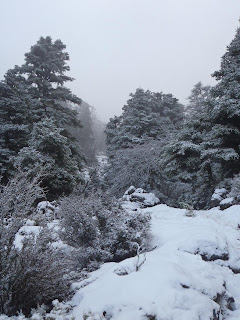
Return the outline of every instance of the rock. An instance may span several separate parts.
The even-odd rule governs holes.
[[[142,194],[143,193],[147,193],[147,191],[141,188],[137,188],[135,191],[135,193],[139,193]]]
[[[222,197],[220,200],[216,199],[214,199],[212,200],[211,198],[210,203],[210,208],[218,207],[221,201],[222,201]]]
[[[125,201],[129,201],[137,204],[139,208],[140,207],[143,208],[147,207],[151,207],[160,203],[160,200],[152,193],[147,193],[147,191],[141,188],[136,188],[132,186],[124,193],[123,200]]]
[[[56,208],[55,206],[48,201],[42,201],[38,203],[36,210],[37,213],[46,214],[50,214],[54,212]]]
[[[125,195],[130,195],[135,192],[136,188],[134,186],[130,186],[124,194]]]
[[[225,195],[227,194],[227,190],[224,188],[220,188],[222,189],[215,189],[215,190],[211,198],[210,203],[210,208],[213,208],[219,206],[221,201],[223,200]]]
[[[159,197],[158,199],[153,193],[138,193],[134,192],[130,197],[130,199],[128,199],[132,202],[137,202],[141,203],[141,207],[151,207],[160,203]]]
[[[220,204],[220,209],[223,210],[224,210],[230,207],[234,204],[234,198],[232,197],[224,199],[220,202],[219,206]]]
[[[28,219],[25,224],[27,226],[35,226],[36,224],[36,222],[34,220]]]

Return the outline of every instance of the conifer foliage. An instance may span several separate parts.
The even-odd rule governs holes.
[[[25,63],[21,66],[16,66],[5,74],[4,80],[0,82],[0,142],[1,152],[0,165],[1,173],[6,183],[12,174],[15,163],[21,163],[21,170],[29,170],[28,163],[24,166],[26,158],[37,158],[47,165],[50,170],[48,178],[46,179],[50,194],[58,194],[70,192],[73,186],[78,179],[82,161],[80,154],[76,144],[70,134],[68,128],[71,126],[80,126],[80,122],[74,109],[69,107],[67,103],[81,104],[81,99],[74,95],[64,84],[74,79],[65,74],[69,69],[67,63],[69,56],[65,50],[66,46],[58,39],[54,43],[50,37],[45,38],[41,37],[37,43],[31,47],[30,52],[25,54]],[[32,159],[32,165],[38,166],[39,161],[34,162]],[[38,137],[35,136],[38,128]],[[21,160],[17,159],[20,154]]]
[[[130,98],[127,103],[123,108],[123,114],[119,117],[112,118],[108,124],[106,129],[107,143],[109,151],[121,148],[128,148],[138,144],[142,144],[147,141],[153,139],[161,139],[176,129],[180,127],[183,120],[183,107],[172,94],[155,93],[148,90],[145,91],[139,87],[134,94],[130,94]]]
[[[240,135],[240,28],[238,28],[235,37],[228,47],[226,52],[222,58],[220,70],[215,72],[213,75],[218,82],[216,86],[212,89],[213,102],[209,109],[210,117],[212,121],[212,125],[211,134],[209,138],[209,144],[206,151],[206,158],[219,163],[222,171],[222,178],[227,177],[232,177],[234,173],[239,173],[240,169],[240,163],[239,159],[240,153],[239,147]]]
[[[133,169],[128,170],[134,161],[126,161],[126,154],[123,149],[132,148],[131,157],[135,158],[138,151],[135,147],[139,144],[145,144],[152,140],[160,140],[162,144],[155,144],[154,152],[159,154],[159,161],[154,160],[153,151],[148,155],[149,159],[144,166],[148,167],[150,163],[157,163],[158,170],[154,170],[155,174],[142,175],[140,181],[147,187],[160,189],[158,184],[152,182],[162,179],[175,189],[179,189],[178,195],[182,193],[183,197],[173,197],[175,204],[167,198],[167,202],[179,206],[181,201],[189,202],[198,208],[207,207],[214,189],[219,186],[224,185],[227,180],[240,172],[240,75],[240,27],[234,39],[227,48],[226,52],[222,58],[220,70],[213,74],[217,81],[215,87],[205,86],[199,81],[194,87],[189,98],[189,102],[183,116],[182,107],[173,96],[137,89],[136,94],[131,94],[131,98],[123,108],[123,114],[110,120],[106,129],[108,149],[110,157],[110,170],[106,176],[110,183],[111,189],[119,189],[120,185],[112,183],[118,174],[120,163],[128,166],[119,172],[126,172],[132,176]],[[144,162],[140,156],[134,166],[135,170],[141,164],[142,171]],[[167,197],[172,197],[169,191]],[[144,182],[142,177],[146,177]]]

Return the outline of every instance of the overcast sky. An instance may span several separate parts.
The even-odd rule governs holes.
[[[128,99],[130,92],[134,92],[137,87],[172,94],[185,104],[194,84],[201,80],[204,84],[214,84],[211,74],[220,67],[220,57],[225,53],[226,47],[234,37],[236,29],[239,25],[240,9],[240,0],[33,0],[2,0],[0,12],[0,33],[1,39],[0,62],[0,76],[1,80],[7,70],[24,62],[24,55],[36,42],[40,36],[51,36],[53,40],[60,39],[66,44],[70,57],[71,76],[76,79],[70,86],[73,92],[91,105],[95,107],[100,118],[106,120],[115,115],[121,114],[121,109]]]

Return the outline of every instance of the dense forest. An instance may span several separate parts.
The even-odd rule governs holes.
[[[112,117],[106,125],[99,120],[95,108],[72,93],[66,85],[74,79],[67,75],[70,69],[68,65],[69,56],[61,40],[54,41],[49,37],[41,37],[25,56],[25,63],[8,70],[0,84],[0,173],[1,177],[0,220],[0,313],[13,317],[22,311],[25,316],[31,316],[31,310],[44,304],[50,311],[52,300],[64,301],[68,296],[70,284],[85,277],[88,272],[95,270],[104,262],[118,262],[138,254],[140,250],[148,250],[150,231],[150,216],[136,211],[129,212],[124,209],[119,200],[131,185],[147,193],[154,193],[161,203],[177,208],[208,209],[212,207],[214,190],[219,189],[232,198],[232,204],[239,204],[240,196],[240,27],[221,60],[220,69],[212,74],[217,83],[212,87],[199,81],[189,94],[188,104],[184,106],[170,93],[155,92],[138,87],[123,107],[121,116]],[[16,235],[23,236],[21,244],[16,245]],[[31,233],[24,233],[24,226],[32,227]],[[52,246],[56,242],[64,244],[67,248]],[[49,233],[49,224],[54,227]]]

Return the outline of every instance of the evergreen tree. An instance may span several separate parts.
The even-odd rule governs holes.
[[[59,130],[55,136],[56,131],[45,133],[45,138],[48,133],[52,137],[58,138],[63,141],[56,146],[63,149],[58,151],[57,155],[62,154],[66,151],[66,145],[71,151],[67,156],[70,162],[74,162],[78,157],[76,170],[79,170],[81,166],[79,165],[82,160],[73,138],[72,138],[68,129],[69,126],[79,126],[80,122],[77,116],[77,112],[68,106],[67,102],[74,103],[80,105],[82,100],[72,94],[70,90],[64,86],[65,83],[74,79],[64,74],[70,69],[66,62],[69,60],[69,55],[64,51],[66,47],[59,39],[54,42],[49,36],[45,38],[41,37],[37,44],[31,47],[30,52],[25,54],[25,63],[21,66],[16,66],[7,72],[4,80],[0,82],[0,142],[1,152],[0,165],[1,173],[5,182],[7,182],[13,171],[13,164],[19,161],[15,159],[20,151],[20,157],[28,151],[33,155],[35,149],[46,161],[46,155],[50,155],[44,150],[39,150],[35,145],[31,145],[34,141],[35,133],[32,128],[36,128],[35,124],[39,123],[40,127],[50,128],[53,123]],[[56,185],[51,187],[51,193],[54,189],[57,193],[66,192],[64,185],[73,178],[66,179],[66,175],[56,177]],[[62,160],[67,157],[60,156],[58,160],[54,158],[56,170],[57,166],[63,170],[64,166],[73,166]],[[50,153],[55,150],[53,145]],[[71,190],[71,183],[69,183],[69,190]],[[59,183],[62,178],[65,182]],[[49,120],[49,126],[45,125]],[[44,118],[44,124],[41,122]],[[51,155],[48,159],[52,159]],[[49,164],[51,166],[51,160]]]
[[[229,178],[240,172],[240,163],[239,159],[240,153],[239,145],[240,141],[240,79],[238,75],[240,72],[240,28],[239,28],[234,39],[227,48],[227,51],[222,58],[220,70],[215,72],[213,75],[218,82],[212,89],[202,87],[200,83],[195,86],[190,97],[190,103],[193,113],[193,117],[188,117],[187,121],[184,126],[184,131],[180,132],[179,137],[169,148],[167,153],[170,158],[166,157],[167,167],[171,172],[170,176],[174,176],[178,179],[185,179],[190,183],[196,196],[197,202],[204,198],[206,205],[213,191],[224,179]]]
[[[188,98],[189,102],[185,109],[185,114],[189,117],[194,118],[200,114],[206,106],[208,100],[210,95],[210,91],[211,87],[209,85],[205,86],[199,81],[194,87],[191,91],[191,93],[189,97]]]
[[[137,144],[141,144],[149,140],[156,139],[160,139],[173,131],[180,126],[183,120],[183,106],[179,104],[177,99],[170,94],[156,93],[138,88],[134,94],[130,94],[130,98],[127,103],[123,108],[123,114],[119,117],[113,117],[107,125],[106,130],[108,150],[115,150],[115,149],[132,147]]]
[[[240,160],[239,162],[240,151],[239,147],[240,141],[240,76],[240,28],[238,28],[234,39],[227,48],[227,51],[222,58],[220,70],[215,72],[213,76],[219,82],[212,88],[211,93],[214,99],[208,106],[209,119],[211,119],[211,128],[207,133],[204,140],[204,153],[202,156],[203,162],[203,166],[207,164],[210,166],[219,165],[219,182],[225,178],[231,177],[240,171]]]
[[[42,185],[48,189],[48,197],[54,199],[54,196],[63,194],[69,194],[73,189],[77,183],[81,182],[82,177],[80,172],[82,160],[76,151],[73,144],[69,145],[68,138],[61,134],[64,129],[62,129],[56,126],[53,120],[45,118],[40,122],[34,124],[31,134],[31,138],[29,141],[29,147],[22,148],[15,159],[15,166],[27,172],[31,176],[35,176],[41,167],[45,169],[45,176]]]
[[[185,193],[181,200],[190,203],[198,208],[202,208],[206,206],[218,179],[218,169],[215,163],[213,167],[204,159],[206,147],[205,144],[211,131],[212,125],[211,118],[209,112],[209,107],[213,102],[210,92],[210,86],[203,86],[201,82],[198,82],[194,87],[189,98],[190,102],[186,109],[187,112],[183,127],[169,142],[163,150],[162,155],[161,164],[165,174],[172,183],[183,183],[189,186],[190,193]]]
[[[25,63],[20,67],[15,67],[14,72],[17,74],[23,75],[26,79],[26,83],[29,88],[29,92],[35,103],[32,107],[32,112],[34,112],[34,120],[36,121],[41,120],[42,116],[52,117],[57,121],[58,125],[72,124],[77,125],[76,111],[68,107],[68,105],[61,102],[71,102],[80,105],[82,100],[72,94],[70,90],[63,85],[67,82],[75,80],[74,79],[64,74],[70,69],[66,62],[70,59],[68,53],[64,51],[66,47],[60,40],[52,41],[51,37],[41,37],[36,45],[32,46],[30,52],[25,54]]]

